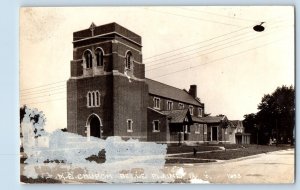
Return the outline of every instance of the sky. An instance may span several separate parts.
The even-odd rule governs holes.
[[[224,114],[231,120],[242,120],[244,115],[257,112],[257,106],[264,94],[271,94],[278,86],[287,85],[294,85],[294,69],[295,64],[294,55],[294,7],[258,6],[232,6],[220,7],[216,6],[164,7],[155,7],[110,7],[44,8],[20,8],[20,106],[25,105],[43,111],[47,119],[45,128],[49,131],[67,127],[66,96],[66,82],[70,75],[70,63],[73,51],[72,42],[72,32],[88,28],[93,21],[97,26],[113,22],[117,23],[140,35],[142,39],[143,62],[146,68],[146,77],[183,89],[189,89],[190,84],[196,84],[198,88],[198,96],[205,105],[205,112],[213,115]],[[253,30],[253,26],[260,24],[266,28],[263,32],[257,32]]]

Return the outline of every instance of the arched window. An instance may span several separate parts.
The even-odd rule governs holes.
[[[92,105],[95,106],[95,92],[92,92]]]
[[[100,105],[100,93],[97,89],[97,91],[89,91],[87,95],[87,107],[99,107]]]
[[[98,66],[103,66],[103,51],[99,48],[97,48],[95,52],[96,59],[97,65]]]
[[[91,106],[91,94],[92,93],[88,92],[88,106]]]
[[[132,53],[130,52],[131,51],[127,52],[126,56],[125,65],[126,69],[130,69],[129,70],[132,68],[132,64],[133,58],[132,57]]]
[[[99,93],[100,92],[96,91],[96,106],[100,106],[100,98]]]
[[[93,60],[92,54],[90,50],[86,50],[84,53],[84,56],[83,57],[86,64],[86,68],[92,68],[92,58]]]

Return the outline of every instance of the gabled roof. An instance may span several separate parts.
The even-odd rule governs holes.
[[[192,120],[196,122],[209,124],[216,123],[221,123],[224,119],[225,116],[208,116],[206,117],[195,117],[191,118],[194,119]]]
[[[190,123],[191,122],[192,122],[188,109],[183,109],[181,110],[176,110],[160,111],[164,114],[168,116],[167,117],[170,119],[170,123],[183,123],[185,118],[188,117]]]
[[[202,104],[194,98],[187,92],[178,88],[173,87],[162,83],[160,82],[149,79],[146,78],[145,80],[149,87],[149,93],[155,95],[162,97],[163,97],[185,103],[194,105],[201,106]]]
[[[239,120],[230,120],[231,123],[236,127],[238,124]]]
[[[231,123],[232,127],[237,128],[235,127],[241,126],[239,127],[243,127],[243,125],[242,121],[238,120],[230,120],[229,122]]]

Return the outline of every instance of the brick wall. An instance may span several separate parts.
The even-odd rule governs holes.
[[[148,108],[147,111],[147,140],[150,141],[167,141],[167,134],[169,133],[168,126],[169,128],[168,124],[167,119],[165,115],[160,114],[153,110]],[[154,120],[158,120],[159,122],[159,127],[160,131],[158,132],[154,132],[153,129],[153,122]]]
[[[173,103],[173,109],[179,109],[180,107],[179,108],[179,103],[185,104],[184,105],[184,109],[188,109],[190,105],[191,104],[189,104],[175,100],[169,99],[164,97],[158,96],[152,95],[154,94],[149,94],[149,100],[148,98],[149,104],[149,106],[153,108],[154,108],[154,97],[156,97],[160,98],[160,110],[167,110],[167,103],[168,101],[172,101]],[[197,106],[193,105],[194,109],[193,112],[193,116],[198,116],[198,108],[202,108],[203,110],[203,114],[204,112],[204,107]]]
[[[96,76],[98,77],[93,77],[78,79],[69,80],[68,85],[68,106],[67,110],[68,114],[68,131],[75,132],[74,130],[76,128],[76,133],[81,135],[86,136],[86,124],[88,117],[92,114],[97,114],[101,119],[103,127],[103,135],[104,137],[113,135],[113,123],[112,100],[112,76]],[[93,91],[97,89],[100,93],[100,107],[95,107],[89,108],[87,105],[87,95],[88,91]]]
[[[114,119],[114,135],[119,136],[138,138],[141,138],[142,140],[146,140],[146,136],[147,126],[146,122],[147,120],[147,97],[148,87],[144,81],[140,81],[132,80],[129,82],[128,78],[121,75],[114,75],[113,80],[113,101]],[[127,119],[132,119],[133,123],[133,132],[127,132]]]

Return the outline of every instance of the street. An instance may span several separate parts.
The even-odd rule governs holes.
[[[294,149],[287,149],[289,150],[284,150],[243,158],[225,161],[214,163],[192,164],[186,164],[176,165],[178,167],[182,167],[183,168],[187,178],[194,176],[199,179],[209,181],[209,183],[226,184],[247,184],[252,183],[256,184],[273,183],[277,184],[282,183],[294,183]],[[175,165],[166,166],[166,172],[170,171]]]

